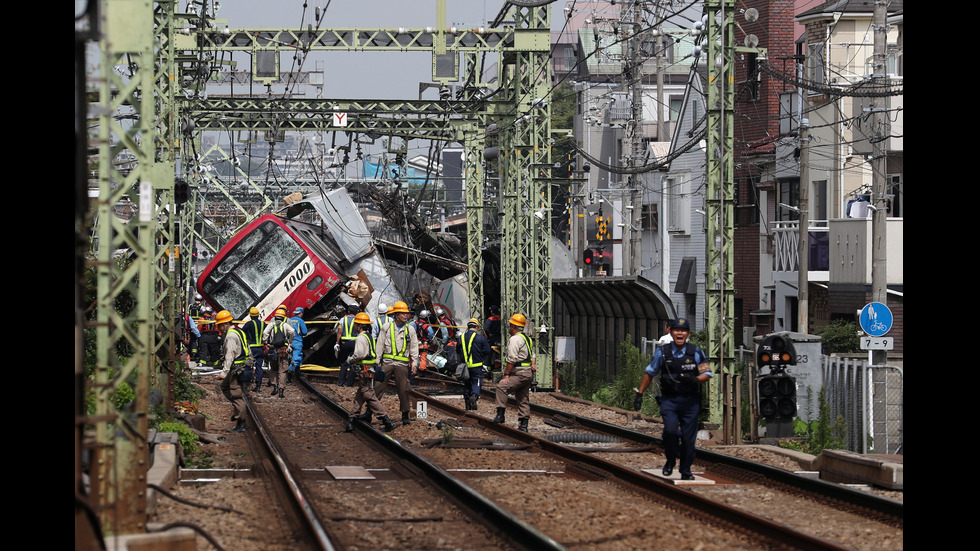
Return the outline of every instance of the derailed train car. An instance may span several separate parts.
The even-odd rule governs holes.
[[[341,188],[292,205],[291,212],[295,214],[309,207],[318,213],[319,223],[310,223],[273,215],[261,216],[242,229],[217,253],[198,278],[198,290],[213,307],[229,311],[237,319],[246,319],[251,307],[257,307],[264,319],[270,319],[278,305],[285,305],[290,315],[296,307],[304,307],[304,319],[308,321],[326,321],[335,306],[357,304],[373,315],[380,303],[392,304],[402,299],[392,282],[385,263],[374,247],[366,225],[345,189]],[[305,340],[306,362],[328,365],[336,362],[332,348],[334,325],[327,323],[310,323],[310,332]]]

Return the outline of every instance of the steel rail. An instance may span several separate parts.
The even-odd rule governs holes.
[[[710,516],[727,525],[765,537],[776,544],[805,551],[842,551],[850,548],[796,529],[786,525],[707,498],[683,488],[667,483],[649,475],[535,436],[501,424],[493,423],[488,419],[439,400],[432,396],[413,390],[410,394],[417,399],[425,399],[431,407],[446,411],[457,417],[467,417],[476,421],[485,429],[524,443],[533,443],[541,449],[574,465],[584,466],[586,471],[618,481],[626,485],[670,501],[704,516]]]
[[[704,449],[697,449],[698,460],[744,470],[801,490],[817,494],[894,518],[903,519],[903,503],[825,481],[801,476],[785,470]],[[663,447],[662,438],[624,428],[597,420],[573,414],[531,402],[531,410],[540,414],[553,416],[559,414],[571,418],[584,427],[643,444],[653,444]]]
[[[292,472],[274,442],[269,432],[263,424],[256,410],[249,399],[247,393],[244,392],[246,407],[256,432],[254,437],[246,431],[246,436],[261,444],[288,490],[287,494],[291,498],[290,504],[297,513],[297,517],[308,530],[318,548],[324,551],[335,551],[336,548],[326,530],[320,522],[308,499],[304,494]]]
[[[420,455],[413,452],[386,434],[375,429],[369,424],[359,420],[353,422],[361,432],[393,456],[415,467],[440,489],[484,521],[490,529],[511,539],[517,546],[530,550],[566,550],[564,546],[521,520],[471,488],[441,467]],[[348,418],[350,412],[314,387],[304,375],[297,379],[301,385],[320,400],[325,406],[344,418]]]

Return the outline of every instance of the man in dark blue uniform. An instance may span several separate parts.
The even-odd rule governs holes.
[[[466,410],[477,410],[484,374],[484,361],[489,359],[493,351],[486,338],[478,333],[479,323],[477,319],[471,318],[467,325],[467,330],[461,337],[460,347],[464,361],[468,370],[469,378],[465,384],[463,392]]]
[[[243,325],[242,330],[245,333],[251,354],[255,358],[254,373],[255,385],[253,391],[259,391],[263,377],[263,365],[265,357],[264,348],[262,344],[262,340],[265,328],[265,323],[261,316],[257,307],[250,307],[250,321]]]
[[[360,311],[360,307],[356,304],[352,304],[347,307],[348,314],[344,317],[340,319],[337,326],[336,335],[337,340],[334,349],[338,359],[341,362],[338,380],[338,386],[354,386],[356,383],[356,371],[351,369],[350,364],[347,363],[347,358],[353,353],[355,342],[358,334],[355,330],[355,320],[356,314]]]
[[[664,477],[673,474],[676,458],[680,458],[679,472],[682,480],[695,480],[691,470],[695,454],[695,443],[700,405],[700,385],[708,381],[712,375],[707,357],[700,348],[687,342],[690,336],[690,326],[687,318],[678,318],[670,324],[672,342],[658,348],[646,369],[634,401],[634,408],[639,410],[642,404],[643,394],[656,376],[660,376],[661,391],[660,410],[664,424],[663,439],[666,462],[662,470]]]

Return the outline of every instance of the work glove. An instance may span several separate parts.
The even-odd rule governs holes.
[[[339,353],[340,348],[340,344],[338,343],[336,344],[335,344],[333,348],[334,348],[335,353]]]
[[[643,401],[643,393],[639,392],[639,390],[637,390],[634,398],[633,407],[634,410],[638,411],[641,409]]]

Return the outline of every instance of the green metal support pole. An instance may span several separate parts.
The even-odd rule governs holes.
[[[98,113],[99,184],[98,217],[96,342],[97,352],[93,389],[96,401],[95,425],[96,437],[92,475],[92,496],[104,530],[108,533],[144,532],[146,523],[146,474],[148,466],[148,379],[154,365],[153,349],[155,326],[154,304],[155,216],[154,177],[160,176],[155,165],[154,60],[153,12],[151,2],[135,0],[103,0],[100,23],[101,75],[98,104],[92,111]],[[130,410],[118,413],[111,399],[123,383],[134,387],[135,399]],[[122,172],[112,161],[125,150],[135,155],[135,162],[130,172]],[[125,200],[135,206],[128,221],[117,216],[114,207]],[[123,126],[115,117],[124,108],[136,113],[135,123]],[[116,250],[128,250],[128,259],[115,258]]]
[[[501,79],[505,100],[513,108],[498,125],[502,128],[500,140],[500,183],[504,213],[502,251],[502,315],[505,319],[517,313],[525,314],[529,322],[525,330],[533,339],[537,369],[535,379],[539,386],[550,388],[554,386],[550,230],[551,188],[550,176],[551,154],[550,104],[546,101],[550,87],[550,5],[532,8],[512,6],[512,19],[515,23],[515,46],[522,49],[504,58]],[[543,217],[534,216],[539,212],[545,213]]]
[[[734,138],[734,0],[707,0],[705,6],[707,16],[707,60],[708,70],[707,121],[706,270],[708,351],[714,373],[732,375],[734,364],[734,264],[733,260],[734,212],[733,146]],[[714,423],[722,423],[724,410],[722,399],[722,377],[718,376],[709,387],[708,420]]]

